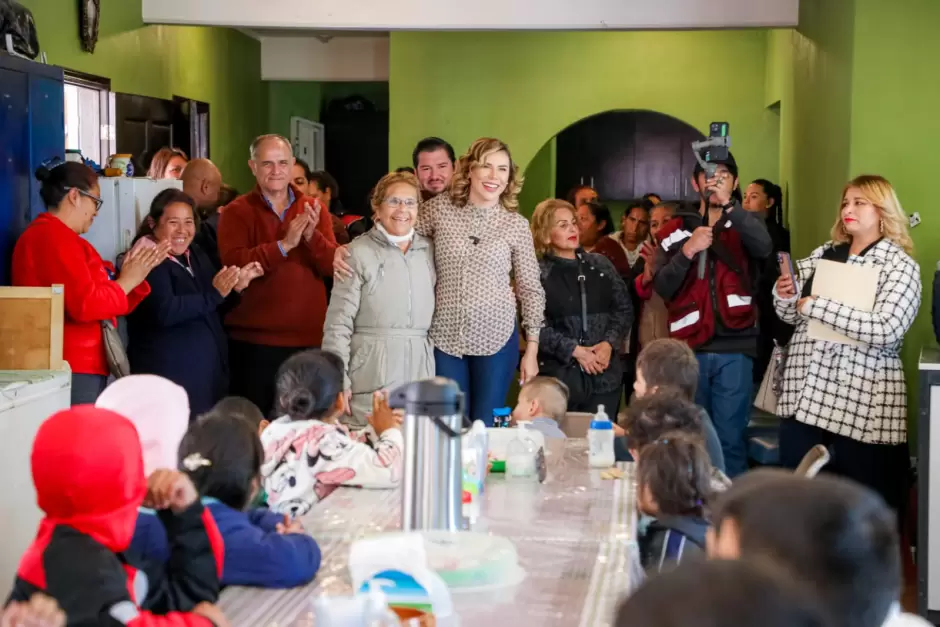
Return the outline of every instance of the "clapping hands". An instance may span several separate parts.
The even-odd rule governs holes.
[[[320,206],[319,201],[315,200],[313,208],[309,203],[304,203],[304,215],[306,215],[309,221],[308,225],[303,232],[303,237],[305,241],[309,242],[312,237],[320,218]]]
[[[247,288],[251,281],[264,275],[264,271],[263,268],[259,262],[251,262],[239,269],[238,280],[234,288],[236,292],[241,292]]]

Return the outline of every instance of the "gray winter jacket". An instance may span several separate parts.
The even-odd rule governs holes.
[[[351,427],[361,427],[367,424],[366,415],[371,412],[373,393],[378,390],[395,387],[409,382],[434,376],[433,352],[428,333],[434,311],[436,278],[432,245],[429,239],[416,234],[407,252],[403,253],[379,231],[374,228],[350,243],[347,262],[353,268],[353,277],[335,281],[326,317],[322,348],[341,357],[346,367],[344,388],[352,392],[352,416],[343,420]]]

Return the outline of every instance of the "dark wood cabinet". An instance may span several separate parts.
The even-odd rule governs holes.
[[[145,176],[153,155],[161,148],[175,146],[174,140],[186,135],[186,132],[176,133],[174,127],[175,106],[173,101],[128,94],[117,93],[115,99],[117,154],[132,154],[135,168],[135,176]]]
[[[563,198],[569,189],[580,184],[592,185],[603,200],[622,201],[638,198],[647,193],[656,193],[666,200],[691,200],[697,197],[689,182],[695,160],[690,143],[705,137],[694,128],[672,117],[649,111],[611,111],[585,119],[565,129],[557,138],[556,195]]]

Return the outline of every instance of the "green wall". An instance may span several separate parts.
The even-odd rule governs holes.
[[[83,52],[80,46],[78,20],[78,3],[74,0],[20,0],[33,13],[42,47],[50,63],[74,70],[110,78],[114,91],[168,99],[176,95],[210,103],[210,153],[228,181],[243,190],[254,183],[247,165],[247,151],[252,139],[264,130],[266,106],[265,95],[260,77],[260,43],[231,29],[143,25],[139,0],[101,0],[101,16],[98,45],[93,55]]]
[[[792,66],[783,70],[790,82],[781,87],[781,180],[787,191],[788,215],[795,255],[803,256],[828,238],[829,231],[837,215],[842,187],[849,177],[850,131],[852,114],[853,0],[802,0],[800,4],[800,26],[798,31],[787,31],[791,40]]]
[[[903,354],[911,397],[911,408],[916,410],[917,366],[921,347],[936,344],[931,324],[932,281],[940,250],[940,208],[937,204],[937,156],[940,143],[940,122],[936,106],[940,99],[940,80],[937,75],[936,62],[940,57],[940,45],[935,32],[940,20],[940,5],[934,0],[909,0],[888,3],[870,0],[855,0],[856,12],[854,40],[850,166],[852,175],[871,173],[882,175],[891,181],[906,212],[919,212],[923,223],[910,231],[915,245],[915,258],[920,264],[924,289],[920,313],[905,341]]]
[[[647,109],[669,114],[706,132],[710,122],[719,119],[730,121],[742,178],[776,177],[779,171],[778,130],[774,112],[765,109],[767,32],[762,30],[727,32],[652,32],[400,33],[391,34],[390,69],[390,163],[406,160],[415,142],[426,135],[441,135],[462,152],[477,136],[498,136],[509,144],[517,161],[526,168],[550,138],[581,118],[612,109]],[[721,73],[712,72],[713,59],[720,60]]]
[[[549,141],[545,143],[529,164],[524,173],[525,178],[522,192],[519,197],[520,204],[519,211],[529,218],[532,214],[537,204],[547,198],[555,197],[556,169],[556,148],[557,150],[556,140],[553,136]]]
[[[318,121],[320,117],[323,84],[318,82],[268,81],[265,84],[267,96],[267,132],[276,133],[290,137],[290,119],[295,116],[305,118],[312,121]]]

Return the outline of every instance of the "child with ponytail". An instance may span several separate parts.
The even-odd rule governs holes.
[[[276,403],[280,416],[264,430],[261,437],[265,460],[261,468],[263,486],[267,494],[269,507],[276,513],[293,517],[305,514],[314,504],[342,485],[364,488],[393,488],[401,479],[403,439],[397,416],[391,411],[384,393],[376,392],[373,402],[373,413],[369,418],[370,428],[361,434],[354,434],[337,420],[347,409],[343,378],[344,366],[340,357],[327,351],[309,350],[293,356],[283,363],[276,378]]]

